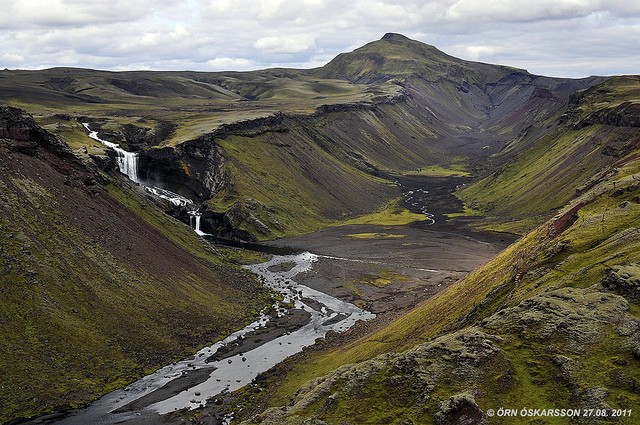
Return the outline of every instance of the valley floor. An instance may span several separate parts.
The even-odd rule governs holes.
[[[359,322],[345,333],[329,333],[323,344],[341,345],[350,342],[411,310],[415,306],[444,289],[496,255],[516,238],[512,235],[473,231],[464,223],[457,221],[444,221],[444,214],[458,209],[455,198],[448,195],[458,181],[454,179],[424,179],[414,183],[423,189],[424,197],[407,205],[417,211],[429,204],[432,209],[428,216],[436,218],[435,222],[428,220],[400,226],[367,225],[351,225],[330,227],[311,234],[286,238],[271,242],[270,246],[291,248],[296,251],[308,251],[318,256],[312,268],[294,276],[296,282],[353,304],[377,315],[373,321]],[[291,332],[303,325],[306,318],[299,314],[289,314],[270,326],[267,330],[247,335],[235,351],[246,352],[277,337],[285,332]],[[208,377],[193,372],[170,382],[164,387],[145,397],[162,397],[161,393],[174,394],[195,386]],[[163,416],[130,416],[126,423],[141,424],[182,421],[182,413]],[[220,407],[210,402],[208,407],[196,414],[212,421],[223,416]],[[54,417],[37,419],[34,423],[56,423],[58,418]],[[140,401],[142,408],[151,401]],[[416,200],[407,195],[405,202]],[[126,409],[135,409],[135,402]],[[189,417],[193,412],[183,413]],[[289,362],[295,362],[294,356]]]

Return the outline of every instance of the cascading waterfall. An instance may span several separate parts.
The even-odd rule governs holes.
[[[202,236],[204,235],[208,235],[204,232],[202,232],[200,226],[202,214],[196,211],[189,211],[190,221],[190,225],[198,235]]]
[[[107,141],[100,138],[97,131],[92,131],[89,127],[89,123],[82,123],[88,132],[89,137],[113,149],[117,155],[117,162],[120,172],[128,176],[129,179],[137,183],[141,183],[138,176],[138,153],[130,152],[123,150],[118,144]],[[168,190],[151,186],[142,185],[144,189],[158,197],[167,200],[176,206],[187,207],[190,218],[190,225],[199,236],[208,235],[200,230],[200,226],[202,214],[198,212],[196,207],[191,200]]]
[[[114,148],[118,155],[117,160],[118,165],[121,172],[125,174],[134,182],[139,183],[138,172],[137,174],[138,166],[138,155],[139,154],[125,151],[119,148]]]
[[[97,131],[92,131],[89,127],[89,123],[82,123],[89,133],[89,137],[113,149],[117,155],[117,162],[120,172],[128,176],[129,179],[139,184],[138,171],[138,154],[133,152],[128,152],[121,148],[118,144],[107,141],[100,138]]]
[[[201,232],[200,231],[200,223],[201,215],[196,215],[195,217],[194,215],[195,221],[195,226],[194,228],[197,233]]]

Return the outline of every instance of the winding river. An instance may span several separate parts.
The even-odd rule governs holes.
[[[243,329],[212,345],[204,348],[191,357],[174,364],[168,365],[130,385],[106,395],[86,408],[72,411],[64,418],[54,422],[62,424],[86,424],[91,423],[112,424],[143,416],[163,415],[177,410],[197,408],[224,392],[236,390],[250,383],[260,373],[266,371],[288,357],[315,343],[318,338],[322,338],[331,330],[338,332],[346,331],[359,320],[371,320],[375,315],[346,302],[296,282],[296,276],[311,270],[319,257],[311,253],[305,252],[298,254],[273,256],[270,261],[245,267],[261,277],[265,285],[280,294],[281,300],[273,307],[271,316],[264,314],[257,320]],[[273,338],[257,339],[249,349],[243,351],[241,342],[257,332],[264,331],[272,320],[289,315],[293,312],[303,313],[304,321],[297,329],[285,332]]]

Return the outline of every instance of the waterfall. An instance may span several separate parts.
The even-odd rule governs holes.
[[[194,229],[197,234],[201,233],[200,227],[200,223],[201,215],[196,215],[195,218],[195,227]]]
[[[89,133],[89,137],[111,148],[116,152],[117,158],[116,158],[119,170],[131,180],[137,183],[141,183],[138,176],[138,153],[130,152],[123,150],[118,144],[107,141],[100,138],[97,131],[90,130],[89,123],[81,123]],[[176,206],[188,207],[188,213],[190,217],[190,226],[199,236],[208,235],[200,230],[201,218],[201,213],[197,212],[197,208],[191,200],[168,190],[151,186],[141,185],[144,189],[158,197],[169,201]]]
[[[198,235],[203,236],[203,235],[207,235],[206,233],[201,231],[200,227],[201,219],[202,214],[197,212],[198,211],[191,211],[188,213],[190,217],[190,225]]]
[[[128,152],[118,147],[114,149],[118,155],[117,159],[118,167],[121,172],[129,177],[129,179],[139,184],[138,173],[137,174],[138,167],[138,153]]]
[[[113,149],[117,155],[117,162],[120,172],[128,176],[129,179],[139,184],[138,171],[138,154],[133,152],[128,152],[121,148],[118,144],[107,141],[100,138],[97,131],[90,130],[89,123],[81,123],[89,133],[89,137]]]

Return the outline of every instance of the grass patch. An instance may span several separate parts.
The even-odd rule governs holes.
[[[470,207],[466,205],[463,205],[463,211],[461,212],[443,214],[448,218],[465,217],[473,217],[482,216],[482,213],[478,210]]]
[[[454,176],[465,177],[471,176],[468,165],[463,163],[458,164],[434,165],[421,168],[415,171],[411,171],[403,174],[410,176],[418,176],[441,177],[450,177]]]
[[[368,214],[341,222],[339,225],[353,225],[357,224],[366,225],[395,226],[407,225],[419,221],[424,221],[428,218],[423,214],[414,213],[399,205],[401,200],[397,199],[388,203],[380,210],[374,213]]]
[[[381,288],[389,285],[395,282],[405,282],[409,280],[408,276],[398,273],[393,270],[387,269],[383,269],[374,274],[365,274],[354,280],[354,284],[372,285]]]

